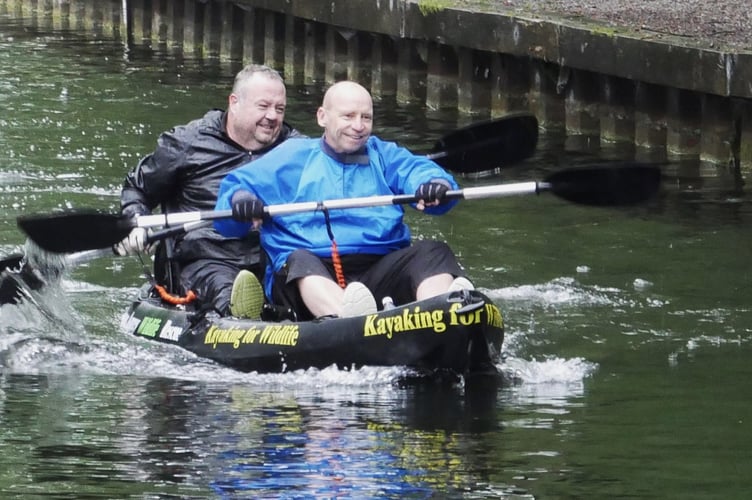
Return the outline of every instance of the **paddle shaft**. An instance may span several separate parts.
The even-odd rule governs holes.
[[[312,212],[324,209],[330,210],[360,208],[390,205],[416,203],[419,199],[414,195],[386,195],[328,200],[317,202],[304,202],[266,206],[264,210],[267,215],[273,217],[305,212]],[[530,181],[518,183],[467,188],[447,191],[445,199],[476,199],[536,193],[550,189],[550,184],[543,182]],[[149,228],[170,225],[184,224],[228,218],[232,217],[232,210],[219,210],[215,211],[200,211],[164,214],[137,216],[135,222],[135,227]]]
[[[661,174],[659,166],[644,164],[624,164],[607,167],[596,166],[558,171],[550,175],[543,180],[474,187],[448,191],[445,196],[448,199],[476,199],[550,192],[559,197],[571,202],[594,206],[609,206],[628,205],[643,202],[655,194],[660,186]],[[275,205],[265,207],[265,213],[271,217],[303,212],[310,212],[325,209],[344,209],[415,203],[419,199],[410,193],[400,195],[388,195]],[[135,221],[136,227],[153,227],[227,218],[232,217],[232,210],[221,210],[138,216]]]

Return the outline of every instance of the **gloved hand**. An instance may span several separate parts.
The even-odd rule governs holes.
[[[442,179],[437,179],[424,183],[419,186],[415,193],[415,197],[424,201],[425,204],[439,204],[443,202],[446,194],[449,190],[451,186],[448,182]]]
[[[253,194],[247,191],[239,190],[232,196],[232,218],[238,221],[245,222],[253,222],[254,219],[264,219],[267,215],[264,211],[265,204]]]
[[[122,256],[130,255],[147,250],[146,240],[147,238],[147,228],[136,227],[130,232],[128,236],[114,246],[113,249],[116,254]]]

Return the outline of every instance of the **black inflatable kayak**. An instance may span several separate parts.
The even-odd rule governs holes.
[[[462,375],[495,374],[504,335],[502,316],[497,306],[479,291],[458,291],[380,311],[375,314],[349,318],[332,318],[303,322],[250,320],[219,316],[213,313],[202,314],[165,303],[146,285],[123,317],[121,327],[130,334],[160,342],[177,345],[200,356],[244,372],[282,372],[310,368],[323,368],[335,365],[344,370],[364,366],[406,366],[422,371],[448,370]]]

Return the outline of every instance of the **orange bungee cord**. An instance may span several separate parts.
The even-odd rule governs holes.
[[[164,302],[174,305],[183,305],[188,304],[192,302],[197,299],[197,295],[193,290],[189,290],[184,297],[180,297],[169,293],[164,286],[154,283],[153,286],[157,291],[160,297]]]
[[[143,267],[145,276],[157,292],[160,298],[165,302],[172,305],[185,305],[195,301],[198,297],[196,293],[192,290],[188,291],[185,296],[181,297],[170,293],[165,287],[157,283],[155,276],[150,272],[139,252],[139,259]]]

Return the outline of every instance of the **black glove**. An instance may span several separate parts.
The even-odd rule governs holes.
[[[446,181],[440,180],[434,180],[432,181],[421,184],[415,192],[415,196],[418,200],[422,200],[426,203],[430,203],[435,202],[442,203],[447,192],[449,191],[450,187]]]
[[[232,218],[238,221],[245,222],[251,222],[255,219],[262,219],[267,216],[264,210],[265,204],[261,200],[248,191],[240,190],[235,193],[232,198]]]

